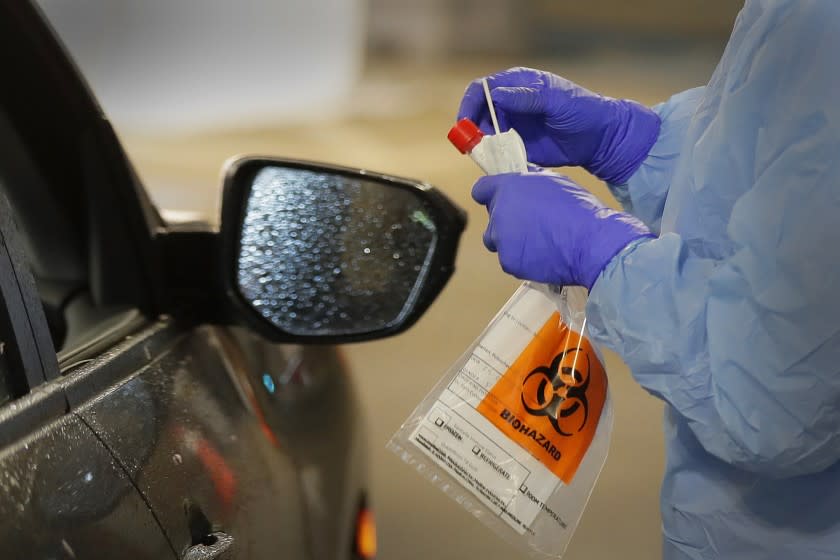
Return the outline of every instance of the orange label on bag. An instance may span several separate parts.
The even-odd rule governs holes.
[[[512,440],[529,452],[565,483],[570,483],[594,437],[606,399],[607,381],[605,371],[590,342],[561,321],[559,313],[554,312],[535,337],[479,404],[477,410]]]

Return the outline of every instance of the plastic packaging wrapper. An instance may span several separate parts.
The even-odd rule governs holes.
[[[613,416],[606,375],[600,354],[584,335],[586,292],[583,288],[554,288],[540,284],[524,283],[463,355],[457,360],[391,439],[387,446],[405,461],[498,534],[538,558],[556,558],[562,556],[577,525],[605,461],[611,436]]]

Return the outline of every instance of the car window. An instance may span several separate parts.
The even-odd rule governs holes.
[[[60,347],[66,334],[66,329],[60,316],[60,309],[67,294],[78,290],[84,283],[85,275],[80,239],[81,233],[73,230],[60,203],[50,193],[37,165],[31,158],[23,141],[4,110],[0,109],[0,193],[10,203],[12,214],[8,227],[14,227],[29,269],[35,279],[55,346]]]
[[[122,306],[104,306],[94,301],[90,293],[88,273],[86,232],[78,230],[68,215],[69,211],[63,201],[55,199],[54,192],[48,186],[38,166],[29,156],[24,142],[0,105],[0,193],[11,207],[11,218],[26,264],[27,272],[31,272],[52,341],[52,349],[64,368],[107,346],[107,341],[119,337],[124,330],[134,328],[141,314],[135,309]],[[12,381],[0,380],[0,405],[15,395],[25,394],[27,385]],[[4,375],[9,369],[0,355],[0,369],[5,379],[14,375]],[[5,335],[0,329],[0,338]]]

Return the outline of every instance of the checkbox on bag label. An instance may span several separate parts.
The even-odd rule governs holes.
[[[444,421],[442,418],[438,417],[435,421],[435,425],[439,427],[441,427],[444,425]]]
[[[523,484],[519,487],[519,491],[524,494],[527,492],[528,488],[525,484]]]
[[[480,453],[481,449],[478,445],[474,445],[476,446],[473,446],[472,451],[475,455],[478,455]]]

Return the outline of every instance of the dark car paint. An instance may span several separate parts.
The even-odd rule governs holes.
[[[131,534],[160,526],[166,533],[164,540],[144,538],[148,545],[160,541],[177,558],[212,534],[220,531],[234,539],[227,558],[352,558],[353,520],[364,491],[365,454],[352,387],[334,349],[268,345],[245,330],[212,327],[186,328],[171,321],[158,321],[129,334],[100,357],[78,366],[48,388],[65,394],[74,409],[31,437],[14,443],[0,453],[5,475],[0,475],[0,490],[20,485],[20,492],[4,492],[0,500],[0,512],[15,512],[19,521],[0,533],[3,549],[21,558],[51,558],[50,547],[86,551],[100,527]],[[116,537],[103,538],[91,558],[160,558],[158,545],[148,550],[119,543]],[[30,499],[33,487],[53,496],[54,510],[66,499],[65,507],[80,513],[61,522],[39,522],[37,532],[28,524],[43,519],[43,507]],[[274,392],[252,383],[267,373],[275,379]],[[48,473],[46,477],[20,478],[20,472]],[[76,425],[72,433],[64,426],[67,422]]]
[[[213,532],[224,532],[235,538],[230,558],[269,558],[279,553],[292,558],[307,557],[303,512],[291,450],[282,447],[269,429],[264,429],[246,396],[248,389],[236,385],[242,380],[233,374],[215,328],[207,327],[185,330],[161,322],[135,335],[103,368],[134,372],[114,389],[81,406],[78,411],[129,474],[161,524],[176,551],[183,553]],[[132,360],[131,346],[144,351]]]
[[[87,425],[75,414],[67,414],[0,451],[0,529],[1,557],[10,559],[119,558],[162,559],[175,557],[173,552],[150,511],[121,468]]]
[[[234,353],[244,362],[241,371],[257,373],[255,397],[258,409],[263,413],[267,424],[273,427],[282,446],[288,448],[298,468],[299,485],[305,509],[313,558],[339,558],[352,548],[356,514],[365,497],[364,493],[346,491],[367,482],[367,444],[364,427],[365,419],[339,350],[328,346],[282,346],[284,353],[278,353],[244,328],[229,330],[239,345]],[[268,390],[262,381],[268,375],[275,391]]]

